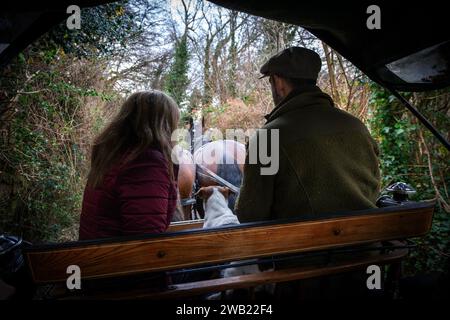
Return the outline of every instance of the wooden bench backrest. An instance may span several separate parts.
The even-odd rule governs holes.
[[[51,283],[64,281],[68,278],[67,267],[74,264],[80,267],[82,279],[91,279],[131,275],[142,273],[177,269],[211,263],[217,263],[289,253],[307,252],[386,240],[400,239],[425,235],[431,227],[434,206],[434,202],[423,202],[409,206],[367,210],[344,215],[337,214],[331,217],[304,221],[300,219],[287,222],[270,222],[246,224],[237,226],[159,234],[136,238],[126,238],[78,242],[30,247],[24,251],[33,281],[37,283]]]

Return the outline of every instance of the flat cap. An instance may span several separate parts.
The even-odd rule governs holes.
[[[301,47],[290,47],[279,52],[273,56],[261,67],[260,72],[263,74],[262,78],[273,74],[289,78],[304,79],[310,79],[316,81],[322,64],[320,57],[315,51]]]

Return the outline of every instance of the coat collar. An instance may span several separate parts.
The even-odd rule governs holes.
[[[302,90],[294,90],[277,105],[269,114],[265,115],[265,119],[267,120],[266,124],[272,121],[282,115],[288,112],[297,110],[301,108],[317,104],[321,105],[326,104],[332,106],[334,106],[333,100],[330,96],[323,92],[322,92],[320,88],[316,86],[311,86],[313,87],[308,87]]]

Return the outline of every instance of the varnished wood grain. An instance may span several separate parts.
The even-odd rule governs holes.
[[[170,270],[198,265],[202,263],[214,263],[279,254],[311,251],[384,240],[413,237],[426,234],[431,226],[433,206],[423,208],[407,208],[394,212],[344,217],[313,221],[309,221],[244,228],[233,228],[225,230],[210,230],[169,236],[107,244],[95,244],[69,248],[57,248],[53,250],[31,251],[26,253],[33,280],[38,283],[65,281],[67,277],[66,270],[69,265],[78,265],[81,269],[81,276],[85,279],[107,277],[157,271]]]

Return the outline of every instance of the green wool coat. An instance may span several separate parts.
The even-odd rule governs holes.
[[[279,167],[277,173],[272,175],[261,175],[261,168],[266,167],[259,161],[255,164],[249,164],[249,148],[247,148],[247,158],[241,187],[235,210],[240,222],[245,222],[297,217],[308,214],[326,213],[374,208],[380,189],[380,177],[377,146],[364,124],[360,120],[346,112],[335,107],[331,98],[316,86],[305,91],[292,93],[283,101],[266,117],[267,122],[262,129],[279,129]],[[262,131],[258,130],[250,140],[250,145],[256,142]]]

